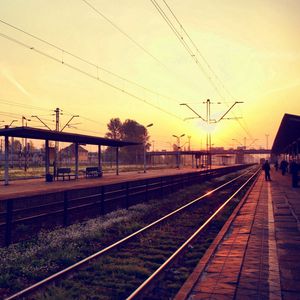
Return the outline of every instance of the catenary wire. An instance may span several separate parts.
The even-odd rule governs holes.
[[[145,99],[134,94],[116,85],[105,80],[101,79],[94,75],[89,73],[90,72],[85,71],[80,68],[68,63],[64,62],[63,62],[59,59],[36,48],[7,35],[0,32],[0,36],[6,39],[18,44],[39,54],[50,59],[59,63],[61,63],[66,66],[73,70],[85,75],[102,83],[135,99],[148,105],[167,114],[172,117],[180,120],[183,121],[180,117],[162,108],[157,105],[151,103]]]
[[[208,79],[220,97],[224,99],[223,95],[209,74],[208,74],[200,63],[195,54],[187,44],[184,39],[184,38],[178,31],[161,7],[156,0],[150,0],[155,7],[166,22],[172,30],[173,32],[192,58],[193,58],[204,74]],[[162,0],[166,6],[177,23],[185,34],[192,45],[200,56],[202,60],[205,64],[208,69],[219,83],[225,92],[233,99],[235,99],[233,96],[213,70],[212,68],[197,46],[174,13],[170,6],[169,6],[165,0]],[[253,138],[246,124],[244,126],[238,118],[237,121],[241,127],[246,133],[250,138]]]
[[[65,56],[66,54],[90,66],[95,68],[97,72],[97,77],[99,77],[99,75],[98,70],[102,71],[119,79],[130,84],[142,89],[153,94],[157,95],[170,100],[171,100],[181,104],[182,100],[181,101],[170,96],[160,93],[142,85],[132,80],[128,79],[113,72],[97,64],[79,56],[50,42],[26,31],[7,22],[1,19],[0,18],[0,23],[12,28],[15,30],[20,32],[49,46],[59,51],[64,54],[64,57],[62,57],[61,62],[64,62]]]

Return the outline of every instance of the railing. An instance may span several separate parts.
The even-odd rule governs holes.
[[[187,186],[199,183],[212,177],[221,176],[227,173],[245,168],[245,165],[217,169],[206,172],[197,172],[131,181],[79,190],[69,190],[35,196],[26,197],[22,197],[0,201],[0,233],[0,244],[8,245],[21,239],[32,237],[32,233],[39,230],[44,227],[48,227],[59,225],[67,226],[76,221],[99,215],[103,215],[116,209],[120,208],[124,208],[128,209],[131,205],[142,202],[147,201],[152,198],[158,198],[174,192]]]

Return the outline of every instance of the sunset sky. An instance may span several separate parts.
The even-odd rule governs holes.
[[[187,103],[202,116],[206,118],[205,100],[209,99],[214,103],[211,107],[212,118],[217,119],[236,101],[242,101],[226,117],[242,117],[237,120],[224,120],[211,126],[213,146],[231,147],[238,144],[233,138],[243,144],[246,136],[246,145],[266,146],[266,133],[271,146],[284,113],[300,114],[300,0],[213,0],[209,1],[195,0],[155,0],[177,29],[180,36],[195,56],[188,53],[150,0],[72,0],[0,0],[0,118],[1,124],[8,124],[14,119],[19,120],[13,124],[21,127],[21,116],[37,115],[54,129],[52,112],[57,107],[62,108],[61,127],[65,124],[72,115],[81,115],[71,123],[77,123],[76,128],[66,129],[70,132],[104,136],[106,125],[110,118],[118,117],[123,121],[128,118],[133,119],[144,125],[155,124],[149,130],[151,141],[155,140],[155,150],[168,149],[175,140],[172,136],[184,134],[191,137],[192,149],[204,148],[207,125],[199,119],[183,120],[196,115],[179,103]],[[38,121],[31,121],[29,126],[41,126]],[[40,41],[24,32],[31,34],[55,46]],[[188,33],[197,49],[190,42],[184,31]],[[188,140],[184,136],[182,145]],[[167,2],[174,15],[168,9]],[[75,54],[79,59],[67,53]],[[177,23],[175,16],[182,26]],[[13,26],[24,31],[16,30]]]

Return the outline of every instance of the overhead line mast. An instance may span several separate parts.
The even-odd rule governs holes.
[[[242,103],[244,102],[238,101],[234,102],[232,106],[217,120],[213,119],[211,119],[211,103],[210,99],[207,99],[206,102],[202,102],[207,105],[206,106],[206,118],[204,118],[188,105],[188,104],[185,103],[179,104],[188,107],[193,113],[197,115],[197,117],[193,117],[187,118],[184,120],[199,118],[205,122],[207,123],[208,127],[213,123],[217,123],[225,119],[225,117],[232,109],[236,104]],[[209,132],[209,128],[207,128],[206,141],[207,161],[207,167],[211,168],[211,133]],[[230,119],[237,119],[235,118],[226,118],[227,120]]]
[[[214,71],[204,56],[200,51],[196,44],[188,33],[171,8],[167,3],[166,0],[162,0],[169,11],[179,26],[181,31],[185,34],[191,44],[187,43],[184,37],[178,30],[171,20],[164,11],[163,9],[156,0],[150,0],[157,10],[162,17],[166,22],[190,56],[191,56],[197,65],[201,70],[207,78],[217,93],[223,100],[224,98],[220,90],[215,82],[216,81],[225,92],[234,100],[235,99]],[[253,139],[251,134],[248,129],[245,122],[245,127],[239,120],[239,118],[236,118],[240,126],[246,133],[251,139]],[[201,64],[197,57],[197,52],[207,68],[207,71]],[[211,77],[209,73],[212,74],[215,80]],[[195,51],[192,49],[194,47]]]

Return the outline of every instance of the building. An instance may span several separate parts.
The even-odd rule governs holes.
[[[75,145],[73,142],[71,145],[64,148],[59,151],[59,159],[61,163],[70,164],[74,164],[76,155],[75,154]],[[84,149],[80,144],[78,147],[78,158],[79,162],[83,163],[87,163],[88,161],[88,150]]]

